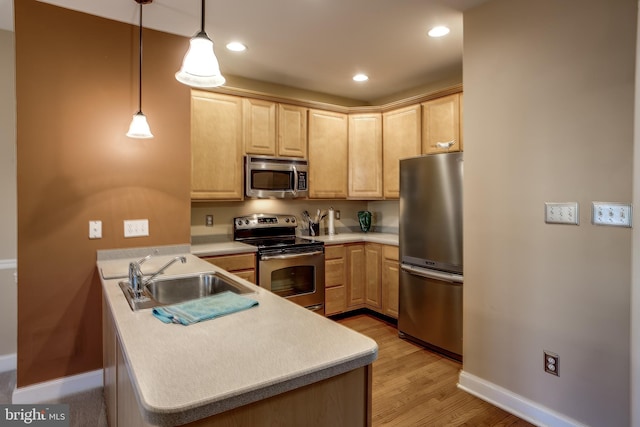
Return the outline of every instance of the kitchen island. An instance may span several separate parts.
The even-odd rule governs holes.
[[[277,296],[248,282],[234,277],[256,292],[245,295],[259,302],[258,306],[226,316],[188,326],[163,323],[153,316],[150,309],[132,312],[118,284],[121,270],[126,276],[129,261],[148,254],[148,250],[98,254],[103,290],[104,385],[110,426],[235,425],[290,425],[363,426],[371,424],[371,365],[377,356],[377,345],[373,340]],[[188,245],[183,245],[170,254],[164,252],[145,263],[146,272],[164,264],[175,255],[186,255],[187,263],[175,263],[166,271],[165,276],[212,272],[229,275],[221,269],[190,254]]]

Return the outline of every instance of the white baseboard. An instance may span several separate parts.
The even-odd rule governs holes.
[[[525,398],[497,385],[470,374],[462,370],[459,376],[458,388],[459,388],[475,396],[540,427],[586,427],[584,424],[556,412],[533,401]]]
[[[24,387],[16,388],[13,393],[12,400],[12,404],[36,404],[48,401],[59,400],[69,395],[101,387],[103,386],[103,370],[101,369],[72,376],[57,379]]]
[[[15,353],[13,354],[4,355],[0,356],[0,373],[16,370],[17,362],[17,356]]]

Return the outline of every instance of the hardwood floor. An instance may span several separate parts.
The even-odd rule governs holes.
[[[339,320],[338,322],[375,340],[380,348],[378,358],[373,365],[372,422],[374,427],[385,426],[411,427],[418,426],[468,426],[472,427],[485,426],[534,426],[514,416],[457,388],[458,375],[462,365],[398,337],[397,328],[373,316],[360,314]]]

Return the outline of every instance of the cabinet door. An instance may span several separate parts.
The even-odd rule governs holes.
[[[333,199],[347,197],[348,118],[346,114],[317,110],[309,110],[309,197]]]
[[[242,136],[242,98],[193,90],[191,101],[191,142],[192,168],[191,197],[195,200],[243,200],[243,176],[242,155],[243,151]]]
[[[370,114],[353,114],[349,116],[348,141],[348,180],[349,186],[348,197],[354,199],[368,199],[383,198],[382,183],[382,117],[380,113],[372,113]]]
[[[383,186],[385,198],[399,198],[399,160],[403,158],[418,156],[421,152],[421,122],[420,105],[415,105],[383,113],[383,159],[384,171],[383,178],[384,182]]]
[[[286,157],[296,157],[307,158],[307,113],[308,109],[304,107],[295,106],[284,104],[278,104],[278,155]]]
[[[108,426],[117,427],[117,367],[118,359],[117,355],[119,351],[118,342],[110,309],[103,296],[102,304],[103,322],[103,390]]]
[[[248,154],[269,155],[276,156],[276,104],[272,102],[248,98],[243,100],[243,125],[245,152]]]
[[[347,266],[348,270],[347,285],[347,306],[350,308],[355,308],[364,305],[366,292],[366,272],[365,268],[366,264],[365,245],[363,244],[347,245]]]
[[[422,152],[428,154],[456,151],[460,151],[460,99],[459,94],[454,94],[429,101],[422,104],[423,110],[423,131]]]
[[[365,247],[366,273],[366,305],[371,308],[376,309],[380,309],[382,306],[381,281],[382,249],[382,245],[375,243],[367,243]]]
[[[382,310],[384,314],[394,318],[398,318],[399,300],[399,264],[398,247],[384,245],[383,250],[382,279]]]

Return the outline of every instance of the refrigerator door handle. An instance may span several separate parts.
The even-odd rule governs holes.
[[[461,275],[454,274],[432,270],[424,269],[419,267],[402,264],[401,267],[402,270],[414,275],[422,277],[427,278],[461,284],[463,283],[463,276]]]

